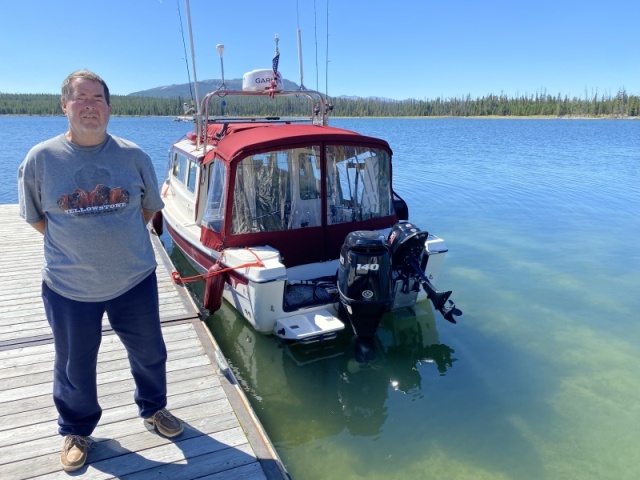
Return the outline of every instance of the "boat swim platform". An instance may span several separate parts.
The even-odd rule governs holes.
[[[53,338],[46,319],[41,297],[43,250],[42,236],[19,217],[17,205],[0,205],[0,398],[0,479],[47,478],[64,478],[79,474],[92,479],[106,478],[237,479],[289,479],[288,474],[245,395],[226,365],[219,368],[217,358],[224,359],[215,340],[201,320],[200,311],[185,287],[175,285],[171,278],[172,264],[158,237],[151,235],[158,263],[158,282],[162,328],[167,348],[168,409],[185,422],[185,432],[172,441],[156,434],[138,415],[133,396],[135,388],[124,347],[105,319],[97,369],[99,401],[103,409],[102,419],[93,434],[87,463],[83,468],[69,474],[62,470],[58,460],[64,439],[57,433],[57,414],[52,397],[52,375],[54,356]]]

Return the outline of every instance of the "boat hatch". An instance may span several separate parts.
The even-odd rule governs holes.
[[[302,343],[310,343],[325,340],[329,340],[335,338],[340,330],[344,329],[344,324],[337,318],[332,315],[326,310],[311,312],[278,319],[275,324],[273,334],[287,341],[294,341]]]

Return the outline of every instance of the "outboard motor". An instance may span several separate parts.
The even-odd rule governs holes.
[[[370,339],[374,337],[383,314],[388,310],[392,302],[390,275],[391,263],[391,258],[387,242],[384,236],[377,232],[371,231],[356,231],[348,234],[341,249],[338,273],[338,286],[340,301],[346,310],[354,332],[359,339]]]
[[[393,276],[393,284],[400,282],[404,285],[416,285],[418,281],[425,290],[435,309],[439,311],[450,323],[456,323],[454,317],[463,314],[449,298],[452,292],[438,292],[426,276],[421,266],[421,261],[424,255],[428,255],[425,249],[425,244],[429,235],[411,223],[401,222],[393,226],[389,236],[389,247],[392,258]]]

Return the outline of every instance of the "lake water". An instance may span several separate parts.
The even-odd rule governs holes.
[[[329,349],[285,347],[273,338],[255,334],[227,305],[207,321],[293,479],[414,479],[435,478],[478,479],[636,479],[640,470],[640,161],[640,120],[440,119],[334,119],[330,123],[388,139],[394,153],[394,187],[409,205],[411,221],[445,239],[449,250],[437,287],[453,290],[453,298],[464,313],[457,325],[448,324],[424,302],[412,316],[408,311],[385,316],[377,338],[377,358],[368,365],[355,361],[348,331]],[[17,203],[15,173],[29,146],[65,130],[65,118],[0,117],[0,162],[8,171],[0,180],[0,203]],[[192,127],[164,118],[112,118],[111,131],[137,142],[152,155],[160,180],[164,175],[168,145]],[[172,251],[172,258],[186,271],[179,253]]]

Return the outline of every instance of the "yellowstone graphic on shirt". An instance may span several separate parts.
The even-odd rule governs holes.
[[[110,188],[102,184],[98,184],[92,191],[88,191],[77,188],[71,193],[61,195],[58,199],[57,204],[61,210],[73,215],[88,215],[110,213],[122,208],[126,207],[129,202],[129,192],[121,187]]]

